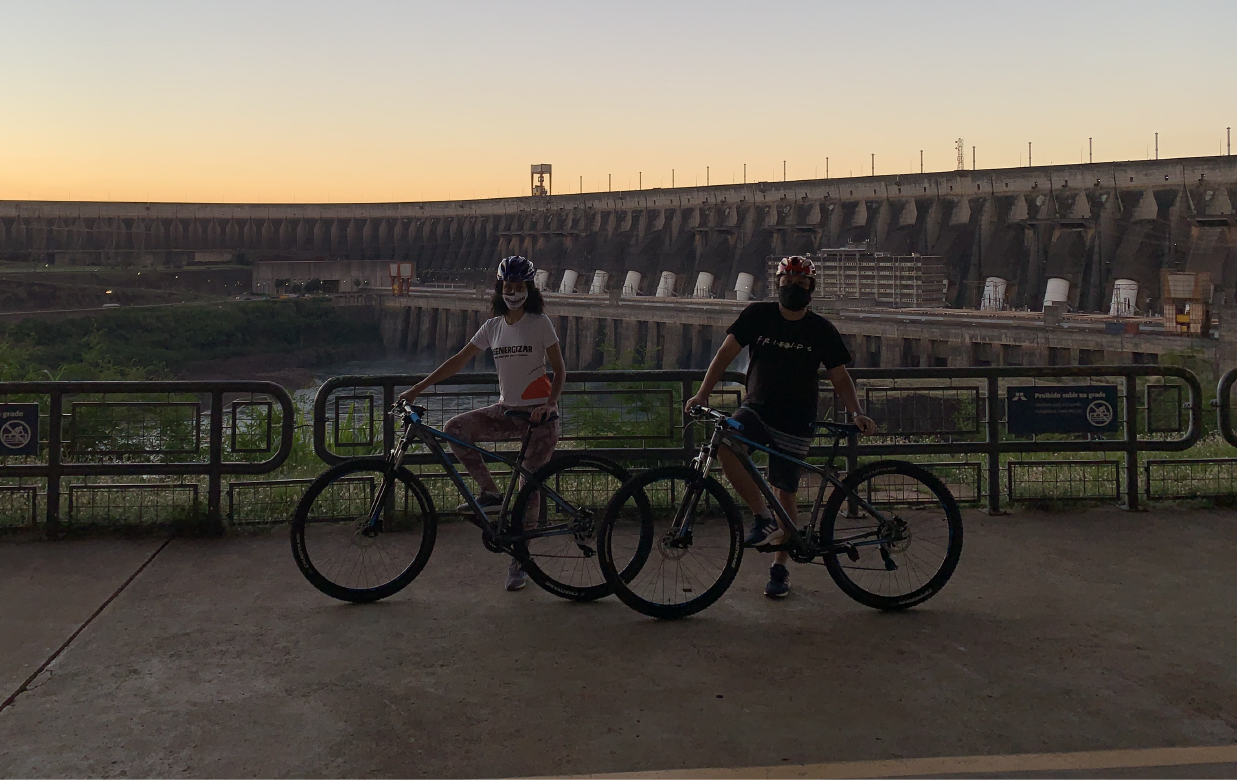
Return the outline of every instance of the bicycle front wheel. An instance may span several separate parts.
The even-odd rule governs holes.
[[[557,457],[536,472],[522,487],[514,503],[511,515],[513,529],[525,535],[520,551],[526,554],[523,567],[530,578],[548,592],[570,600],[589,601],[609,595],[612,591],[600,568],[596,547],[596,528],[610,499],[632,475],[623,468],[609,459],[588,455],[567,455]],[[576,517],[546,493],[543,486],[551,490],[569,504]]]
[[[436,519],[431,497],[416,477],[402,467],[386,481],[386,462],[375,457],[344,462],[326,471],[310,485],[294,513],[291,530],[292,551],[298,566],[309,582],[328,596],[350,602],[373,602],[400,591],[420,573],[430,558],[436,536]]]
[[[703,610],[716,601],[733,582],[742,558],[743,529],[736,505],[724,487],[713,477],[702,477],[688,466],[667,466],[648,470],[623,485],[610,502],[598,532],[598,550],[603,574],[623,602],[643,614],[662,619],[681,618]]]
[[[922,603],[941,590],[954,572],[960,557],[963,539],[961,514],[956,501],[944,483],[927,469],[905,461],[881,461],[858,468],[843,481],[848,491],[834,489],[823,511],[824,562],[835,583],[848,595],[863,605],[883,610],[900,610]],[[850,496],[861,497],[875,512],[866,509]]]

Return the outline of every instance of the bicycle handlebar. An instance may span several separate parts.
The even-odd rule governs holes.
[[[815,427],[823,432],[826,432],[839,438],[862,434],[859,426],[853,423],[838,423],[826,421],[813,423]],[[719,423],[730,418],[730,413],[699,405],[694,405],[688,411],[688,415],[698,421],[712,420]]]

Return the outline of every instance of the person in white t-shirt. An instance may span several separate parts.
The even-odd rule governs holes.
[[[521,440],[530,425],[526,420],[506,416],[508,409],[529,409],[533,421],[540,423],[556,413],[566,374],[558,340],[551,321],[543,313],[543,300],[533,281],[536,269],[523,257],[513,256],[500,261],[492,307],[493,317],[485,322],[467,345],[416,385],[399,396],[410,403],[431,386],[459,372],[474,356],[487,349],[492,351],[499,379],[500,402],[454,416],[444,427],[444,432],[464,442]],[[451,449],[482,489],[477,501],[484,507],[501,505],[502,496],[480,453],[452,444]],[[561,433],[558,420],[534,427],[525,456],[525,467],[533,472],[549,461]],[[519,562],[511,561],[506,586],[509,591],[525,587],[526,577]],[[547,359],[554,373],[552,382],[545,366]],[[468,504],[462,504],[458,511],[469,512]]]

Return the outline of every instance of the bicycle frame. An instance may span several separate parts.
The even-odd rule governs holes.
[[[842,490],[850,500],[871,514],[883,525],[888,519],[883,513],[861,496],[849,490],[836,475],[833,466],[839,439],[835,439],[828,465],[823,468],[785,454],[741,436],[728,426],[728,420],[718,420],[708,445],[703,446],[695,465],[702,475],[707,475],[720,447],[725,443],[755,482],[770,509],[784,526],[790,530],[791,539],[788,543],[761,548],[767,551],[792,550],[810,558],[822,551],[810,541],[816,537],[816,527],[824,502],[826,487],[831,484],[835,490]],[[749,455],[729,445],[733,440],[788,461],[823,477],[806,527],[807,541],[795,522],[774,494],[771,486],[759,471]],[[877,532],[868,532],[841,539],[833,539],[829,552],[840,552],[852,547],[873,546],[883,544]]]
[[[422,422],[421,413],[414,409],[410,414],[403,414],[405,425],[392,452],[388,453],[387,460],[391,474],[400,467],[407,450],[412,443],[411,432],[423,444],[445,472],[448,478],[464,498],[474,514],[467,519],[480,529],[489,541],[506,542],[574,533],[570,524],[580,521],[580,514],[573,505],[544,483],[539,489],[570,517],[570,522],[520,535],[503,535],[501,531],[506,521],[518,477],[528,481],[534,475],[523,466],[525,452],[532,432],[531,425],[525,434],[519,454],[514,461],[490,451],[451,436]],[[440,441],[446,441],[479,453],[489,460],[503,463],[511,467],[513,472],[496,520],[492,521],[471,491],[443,448]],[[386,486],[391,482],[387,478],[371,509],[371,518],[376,518],[379,506],[385,501]]]

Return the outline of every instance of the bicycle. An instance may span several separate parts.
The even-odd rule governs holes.
[[[913,463],[889,460],[866,464],[840,479],[834,466],[840,442],[858,433],[856,425],[826,422],[815,425],[834,439],[827,466],[821,467],[790,457],[741,436],[743,425],[722,411],[696,406],[688,412],[695,422],[712,421],[714,431],[690,465],[666,466],[643,472],[621,487],[608,506],[598,530],[598,549],[602,571],[623,603],[650,617],[676,619],[699,612],[715,602],[733,582],[742,561],[744,530],[735,501],[710,471],[720,446],[736,443],[787,459],[821,478],[807,526],[801,531],[777,499],[748,454],[731,447],[790,536],[784,543],[753,548],[764,553],[783,549],[798,563],[823,563],[838,586],[857,602],[880,610],[901,610],[920,604],[941,590],[955,570],[962,549],[963,533],[960,511],[949,489],[931,472]],[[642,568],[619,575],[615,560],[639,561]]]
[[[481,529],[483,545],[492,552],[509,554],[522,563],[530,579],[549,592],[569,600],[590,601],[607,595],[613,590],[598,569],[594,540],[597,516],[617,487],[630,479],[630,473],[609,459],[583,454],[560,455],[532,474],[523,465],[533,428],[557,419],[557,414],[537,424],[526,410],[509,410],[506,415],[530,422],[515,461],[451,436],[424,423],[426,408],[399,401],[389,412],[403,423],[394,447],[383,458],[367,457],[348,460],[325,471],[310,485],[294,512],[290,538],[296,563],[306,578],[324,594],[349,602],[371,602],[393,595],[408,585],[425,568],[434,547],[438,522],[433,500],[422,479],[401,464],[406,452],[415,441],[424,446],[465,500],[472,514],[466,518]],[[512,475],[495,518],[489,518],[442,447],[443,441],[461,445],[510,466]]]

